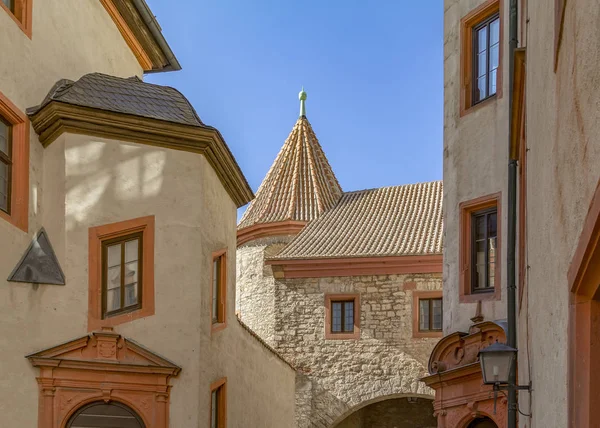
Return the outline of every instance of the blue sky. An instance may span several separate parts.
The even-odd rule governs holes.
[[[205,123],[217,127],[222,133],[253,189],[257,189],[298,117],[299,106],[298,93],[303,85],[307,93],[307,115],[344,191],[442,179],[443,99],[443,0],[382,0],[371,2],[348,0],[212,0],[177,0],[177,6],[166,0],[147,0],[163,29],[163,33],[183,67],[181,71],[146,76],[147,81],[176,87],[188,97]]]

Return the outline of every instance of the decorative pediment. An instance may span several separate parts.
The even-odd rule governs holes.
[[[75,369],[88,368],[102,368],[114,371],[138,372],[177,375],[181,369],[174,363],[158,355],[139,344],[116,333],[109,327],[104,329],[65,343],[47,349],[27,356],[33,365],[37,367],[51,367],[60,365],[61,368],[71,368]]]
[[[456,332],[446,336],[437,343],[432,352],[429,363],[429,373],[434,374],[443,372],[477,362],[479,351],[492,344],[497,341],[503,343],[506,341],[506,333],[501,321],[500,323],[486,321],[480,323],[474,324],[470,329],[468,333],[462,332]]]

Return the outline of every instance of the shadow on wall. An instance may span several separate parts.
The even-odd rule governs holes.
[[[296,409],[299,428],[315,428],[319,427],[338,428],[364,428],[368,427],[389,428],[404,426],[410,426],[416,428],[434,428],[438,425],[433,415],[433,397],[425,394],[391,394],[387,395],[382,391],[372,391],[373,398],[351,407],[314,380],[305,375],[297,374],[296,379]]]

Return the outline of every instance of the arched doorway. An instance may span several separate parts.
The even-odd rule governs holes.
[[[467,428],[498,428],[496,424],[490,419],[486,417],[482,418],[478,418],[474,420],[469,424]]]
[[[101,402],[94,402],[79,409],[70,419],[65,428],[92,428],[96,427],[117,428],[146,428],[140,417],[132,410],[128,407],[120,403],[114,402],[107,403]]]
[[[374,402],[363,407],[350,414],[338,424],[332,425],[336,428],[373,427],[382,428],[410,427],[413,428],[433,428],[437,427],[437,423],[433,413],[433,400],[419,397],[400,397],[386,399]]]

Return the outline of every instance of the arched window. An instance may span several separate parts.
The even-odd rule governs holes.
[[[97,427],[120,428],[146,428],[141,419],[133,410],[128,407],[119,403],[113,402],[109,403],[99,402],[94,402],[79,409],[70,419],[65,428],[90,428]]]
[[[479,418],[474,420],[469,424],[467,428],[498,428],[497,425],[490,419],[485,417],[483,418]]]

